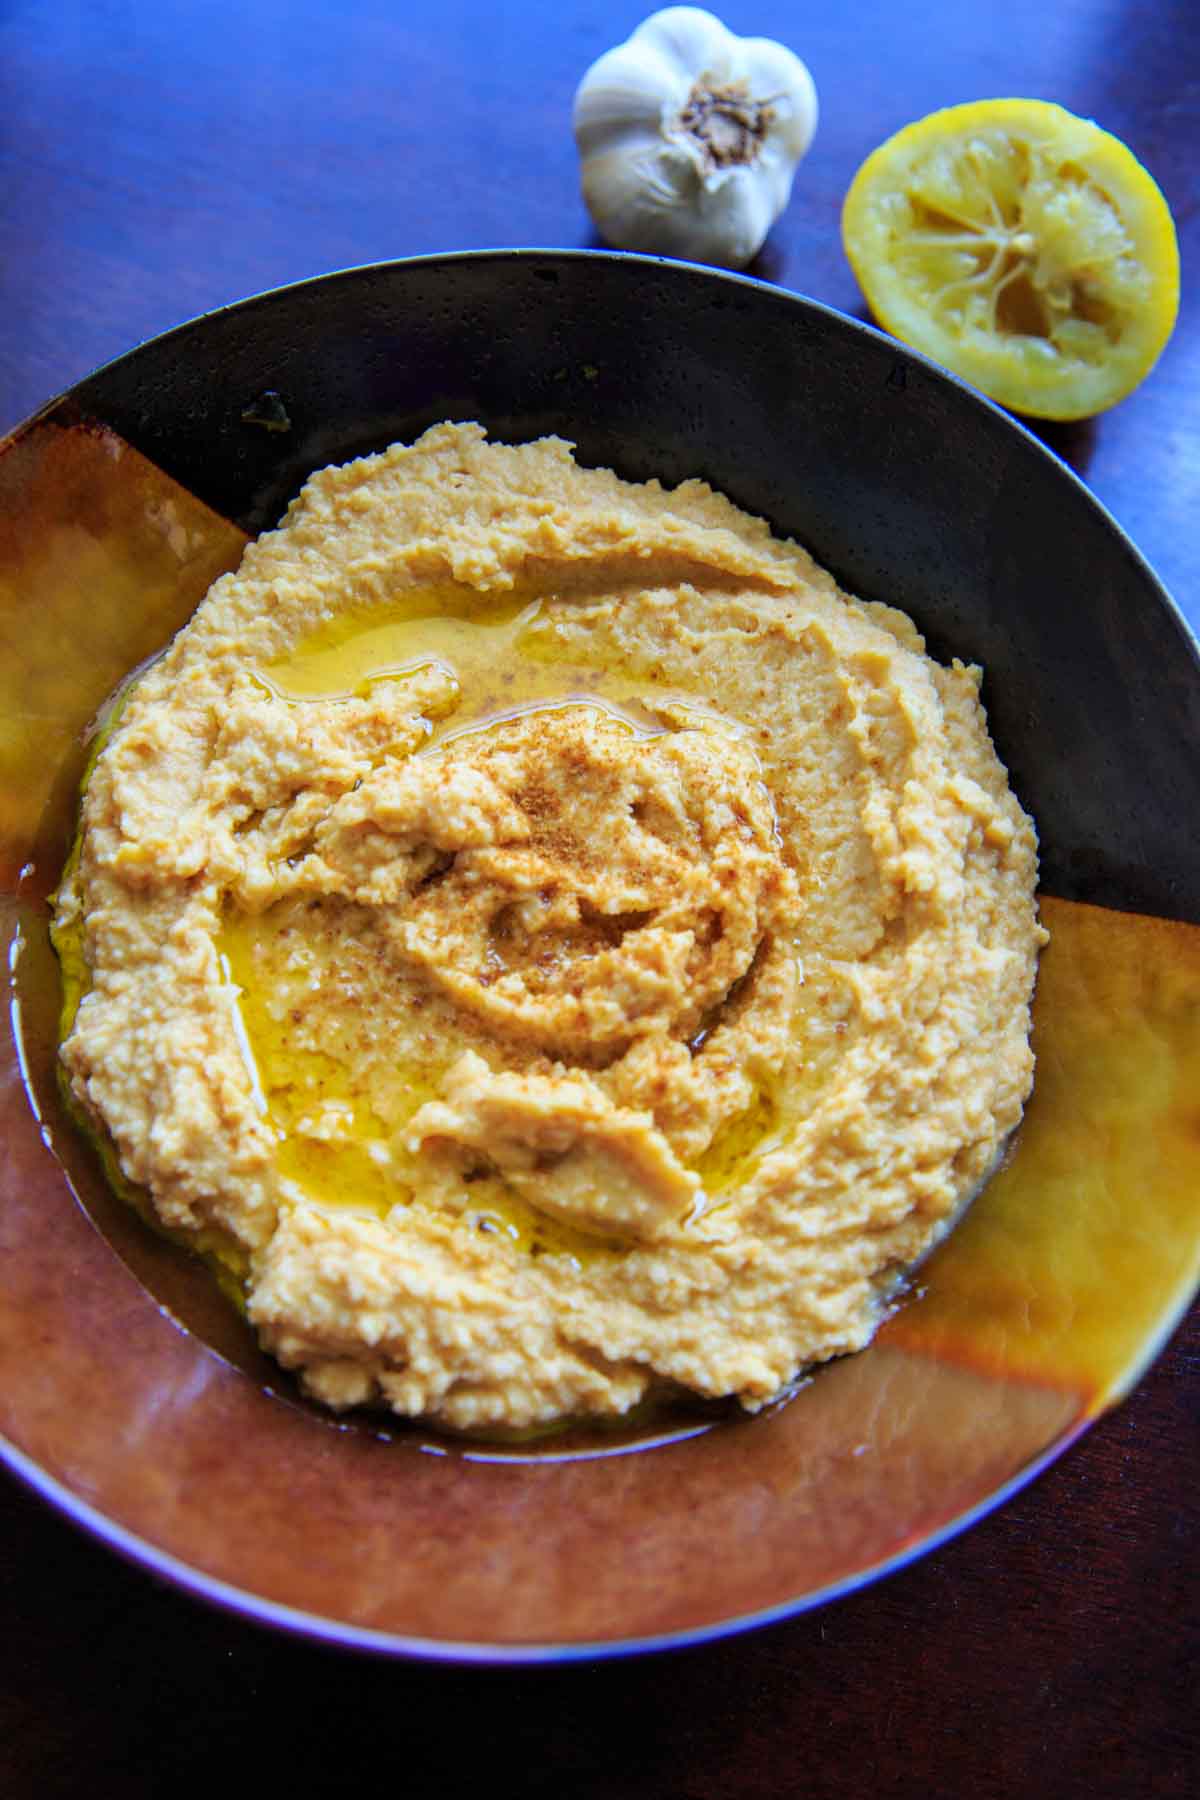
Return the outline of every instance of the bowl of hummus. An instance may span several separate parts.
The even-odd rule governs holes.
[[[1185,1291],[1157,1267],[1117,1332],[1098,1343],[1086,1311],[1113,1227],[1079,1170],[1065,1198],[1053,1159],[1110,1101],[1096,1075],[1148,1008],[1178,1019],[1199,976],[1200,879],[1152,773],[1187,782],[1175,709],[1196,708],[1195,649],[1153,576],[1070,472],[994,408],[865,326],[743,278],[609,254],[523,252],[425,259],[321,279],[197,321],[104,369],[11,439],[0,459],[0,498],[14,515],[6,590],[46,640],[33,659],[58,751],[26,744],[5,832],[13,898],[14,1060],[10,1324],[53,1340],[36,1388],[59,1399],[52,1416],[18,1383],[3,1426],[17,1466],[76,1517],[195,1591],[333,1641],[413,1654],[525,1659],[686,1641],[814,1603],[947,1533],[1051,1455],[1133,1378]],[[1128,758],[1086,723],[1138,705],[1138,675],[1100,641],[1063,660],[1083,593],[1190,657],[1186,681]],[[1110,967],[1171,969],[1171,1004],[1159,979],[1096,997]],[[1147,1143],[1173,1128],[1161,1085],[1141,1098]],[[1112,1192],[1112,1160],[1092,1155],[1095,1188]],[[702,1543],[721,1569],[695,1582]]]

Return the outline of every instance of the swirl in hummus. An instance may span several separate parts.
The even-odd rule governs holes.
[[[332,1407],[373,1402],[461,1429],[515,1428],[626,1410],[651,1393],[681,1388],[761,1407],[811,1364],[866,1344],[899,1272],[936,1240],[1017,1122],[1032,1079],[1028,1012],[1037,956],[1036,839],[989,741],[974,668],[935,665],[907,616],[846,596],[806,553],[695,480],[670,491],[577,467],[565,442],[491,446],[478,427],[440,425],[412,444],[318,473],[133,689],[86,786],[79,849],[57,899],[56,934],[76,934],[88,977],[61,1053],[73,1092],[167,1228],[237,1253],[249,1317],[266,1347]]]

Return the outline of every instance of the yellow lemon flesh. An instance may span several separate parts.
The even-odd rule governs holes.
[[[1155,182],[1121,140],[1054,104],[1035,100],[1005,99],[964,104],[933,113],[890,138],[865,161],[849,188],[842,220],[845,251],[876,318],[894,335],[933,358],[1008,408],[1035,417],[1072,420],[1103,411],[1128,394],[1149,372],[1171,333],[1179,304],[1179,255],[1171,214]]]

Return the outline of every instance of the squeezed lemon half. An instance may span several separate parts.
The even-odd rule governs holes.
[[[1151,177],[1121,140],[1053,103],[1004,98],[960,105],[930,114],[891,137],[861,165],[846,196],[842,222],[844,250],[879,323],[1007,407],[1034,417],[1072,420],[1101,412],[1128,394],[1147,375],[1170,336],[1179,306],[1179,259],[1175,229],[1164,197]]]

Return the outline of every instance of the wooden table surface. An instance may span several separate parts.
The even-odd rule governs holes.
[[[340,1789],[351,1756],[376,1758],[376,1782],[420,1794],[486,1787],[500,1793],[683,1800],[797,1796],[1180,1796],[1200,1791],[1196,1459],[1200,1405],[1200,1316],[1195,1309],[1133,1397],[1000,1513],[893,1578],[818,1612],[755,1634],[667,1657],[515,1673],[432,1668],[343,1657],[207,1610],[118,1562],[9,1481],[0,1482],[0,1789],[5,1795],[158,1794],[178,1775]],[[569,121],[572,92],[586,65],[645,16],[626,0],[442,0],[427,9],[396,0],[0,1],[0,432],[132,343],[210,307],[327,269],[415,253],[492,246],[585,246],[596,242],[580,199]],[[1185,270],[1200,252],[1200,9],[1194,0],[1009,0],[1000,8],[949,0],[870,0],[822,10],[765,0],[731,0],[723,14],[734,30],[783,38],[811,64],[823,119],[790,208],[751,272],[864,316],[837,233],[841,197],[859,161],[892,130],[942,104],[1015,93],[1051,98],[1104,124],[1132,145],[1163,187],[1179,225]],[[1100,421],[1044,432],[1125,527],[1200,627],[1200,313],[1187,290],[1175,337],[1146,386]]]

